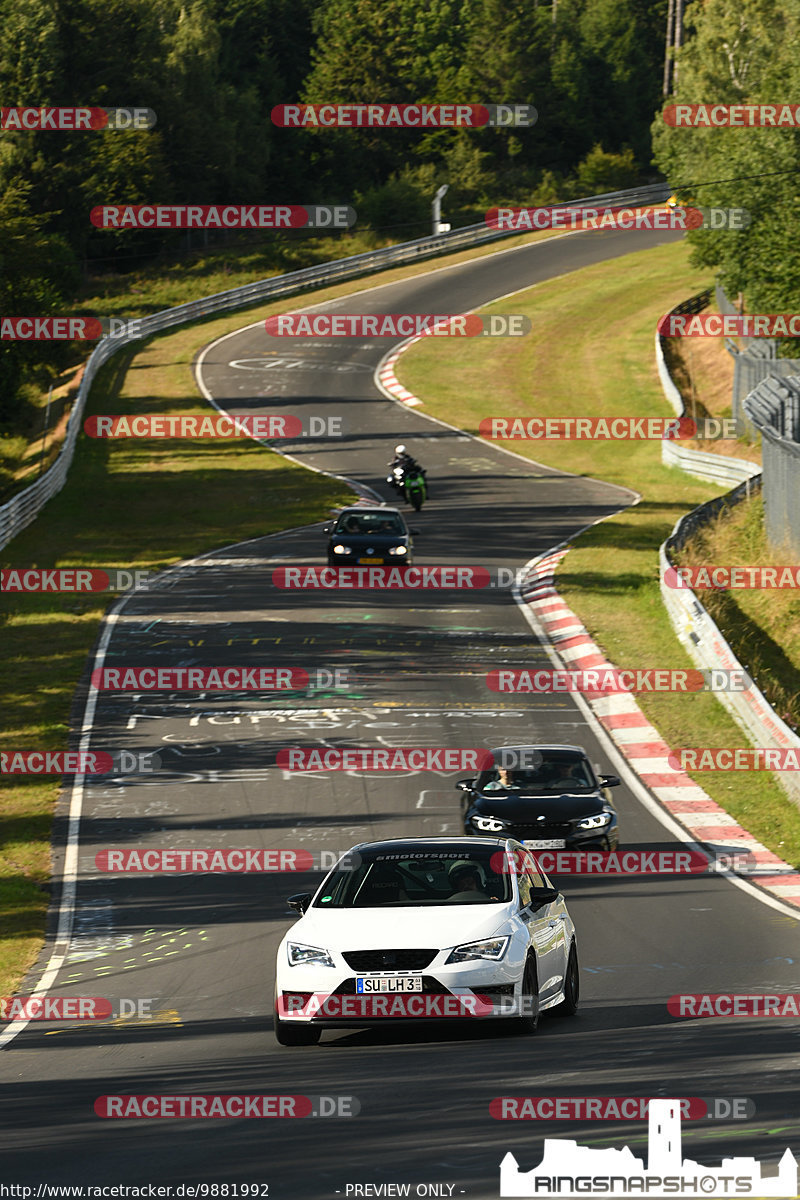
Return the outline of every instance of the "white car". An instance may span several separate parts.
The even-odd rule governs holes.
[[[514,1018],[521,1032],[534,1033],[541,1013],[552,1008],[567,1016],[578,1009],[579,977],[575,930],[563,898],[521,844],[513,839],[469,837],[409,838],[360,844],[343,856],[315,892],[291,896],[288,904],[301,914],[278,948],[275,996],[275,1036],[281,1045],[316,1044],[324,1027],[367,1026],[390,1020],[490,1017]]]

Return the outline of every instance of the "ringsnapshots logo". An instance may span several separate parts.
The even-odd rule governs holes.
[[[289,414],[268,414],[240,415],[224,413],[201,413],[195,414],[152,415],[109,415],[88,417],[83,424],[84,433],[91,438],[108,439],[183,439],[187,440],[218,439],[222,440],[249,439],[259,440],[344,437],[341,417],[312,415],[305,418]]]
[[[537,122],[538,114],[534,105],[502,103],[478,104],[365,103],[328,103],[324,104],[279,104],[272,108],[271,117],[273,124],[282,128],[390,129],[395,128],[428,129],[458,128],[530,128]]]
[[[636,1158],[627,1146],[621,1149],[585,1147],[570,1139],[544,1139],[542,1159],[537,1167],[522,1172],[514,1155],[508,1151],[500,1165],[500,1197],[578,1197],[595,1194],[609,1196],[643,1195],[656,1198],[677,1197],[793,1197],[797,1195],[798,1175],[796,1159],[788,1147],[781,1157],[777,1176],[764,1176],[760,1164],[752,1157],[728,1157],[718,1169],[707,1167],[694,1160],[682,1157],[681,1100],[652,1098],[648,1110],[648,1161]]]
[[[188,205],[184,204],[164,205],[96,205],[90,212],[91,224],[100,229],[314,229],[324,230],[347,229],[356,224],[357,216],[354,207],[345,205]]]
[[[673,207],[664,208],[578,207],[555,206],[530,208],[490,208],[483,219],[489,228],[502,232],[531,232],[550,229],[577,231],[600,230],[688,230],[705,229],[741,231],[748,228],[752,220],[751,214],[745,208]]]
[[[268,317],[265,322],[266,333],[276,337],[344,337],[361,339],[373,337],[403,338],[408,337],[521,337],[531,332],[531,320],[522,314],[495,314],[482,316],[475,314],[396,314],[288,313]]]
[[[800,128],[800,105],[787,103],[776,104],[670,104],[661,111],[665,124],[675,128],[731,128],[735,127],[758,128]]]
[[[86,775],[86,776],[151,774],[160,770],[162,762],[161,757],[157,752],[142,753],[119,749],[114,751],[66,751],[9,750],[0,752],[0,776]]]
[[[736,314],[703,313],[687,314],[668,313],[660,318],[657,324],[657,332],[663,337],[674,337],[789,338],[800,337],[800,314]]]
[[[152,572],[108,567],[100,568],[35,568],[18,567],[0,569],[0,593],[90,593],[110,591],[146,591],[155,576]]]
[[[70,132],[93,131],[105,129],[112,130],[140,131],[154,128],[157,119],[155,111],[146,107],[2,107],[0,111],[0,131],[51,131]]]

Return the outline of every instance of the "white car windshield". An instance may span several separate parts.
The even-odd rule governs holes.
[[[433,905],[482,904],[507,903],[512,897],[511,873],[504,848],[483,846],[469,849],[405,851],[372,851],[356,856],[352,865],[347,861],[332,872],[314,903],[315,907],[332,908],[393,907],[413,907]]]

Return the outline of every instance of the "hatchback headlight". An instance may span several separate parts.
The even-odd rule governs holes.
[[[333,553],[342,555],[347,554],[352,554],[353,552],[352,548],[348,546],[341,544],[337,544],[333,546]]]
[[[408,554],[408,548],[404,545],[393,547],[389,549],[388,554],[396,556],[403,556]]]
[[[510,935],[504,935],[461,945],[454,948],[446,960],[446,964],[457,963],[478,960],[498,961],[502,959],[511,940]]]
[[[307,965],[313,965],[333,968],[335,965],[326,949],[290,942],[287,945],[288,962],[290,966]]]
[[[477,816],[472,816],[471,821],[474,827],[484,832],[501,832],[506,826],[505,822],[495,817]]]
[[[612,818],[610,813],[606,812],[584,818],[577,822],[577,828],[584,830],[588,830],[605,827],[610,823]]]

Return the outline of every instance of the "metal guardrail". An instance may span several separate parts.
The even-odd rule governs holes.
[[[497,230],[481,223],[457,230],[371,251],[242,286],[145,317],[139,323],[142,338],[166,329],[215,314],[243,308],[258,302],[293,295],[322,285],[354,278],[393,266],[427,259],[518,234],[515,230]],[[47,503],[63,488],[72,459],[87,397],[98,370],[112,355],[135,339],[126,336],[101,342],[89,358],[68,423],[64,443],[56,461],[36,482],[0,507],[0,550],[36,518]],[[631,206],[663,203],[671,192],[666,184],[654,184],[565,202],[550,207],[567,210],[580,205]]]
[[[757,465],[744,460],[683,447],[665,438],[662,442],[662,463],[671,466],[676,466],[694,476],[709,482],[732,485],[759,476],[762,469]],[[664,352],[664,339],[657,329],[655,339],[655,351],[657,368],[664,393],[677,416],[682,417],[687,415],[682,395],[670,375]],[[700,312],[709,305],[712,290],[708,289],[682,302],[670,311],[675,314]]]
[[[777,547],[787,546],[800,555],[800,373],[782,379],[768,378],[761,382],[745,400],[744,406],[749,419],[762,435],[763,484],[766,532],[770,542]]]
[[[725,495],[714,499],[688,513],[677,522],[670,536],[659,548],[659,569],[662,600],[678,637],[697,666],[706,670],[746,670],[734,654],[716,623],[693,591],[689,589],[669,587],[665,578],[667,569],[673,565],[671,555],[673,551],[681,549],[699,527],[715,517],[724,509],[748,497],[760,484],[756,481],[747,481]],[[779,717],[760,690],[753,684],[746,692],[721,691],[714,693],[757,747],[800,748],[800,737]],[[797,771],[774,772],[788,796],[800,807],[800,778]]]

